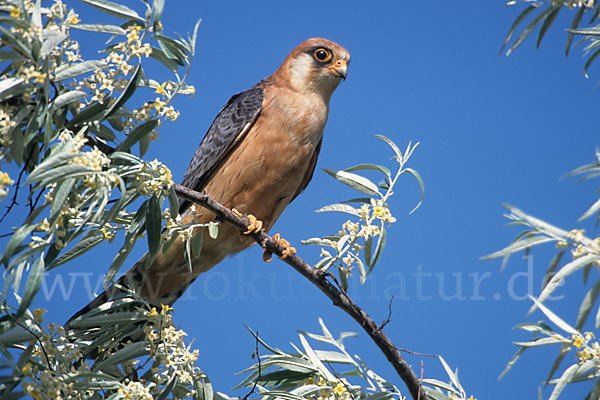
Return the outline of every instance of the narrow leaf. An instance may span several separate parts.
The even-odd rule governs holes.
[[[574,329],[581,330],[589,315],[600,293],[600,280],[598,280],[590,290],[586,294],[583,299],[578,312],[577,319]]]
[[[78,24],[74,25],[70,25],[70,28],[74,28],[89,31],[100,32],[107,33],[115,35],[126,35],[126,31],[122,28],[118,26],[114,25],[106,24]]]
[[[23,314],[33,301],[35,296],[39,290],[43,277],[44,277],[45,267],[43,256],[42,253],[39,258],[35,261],[29,274],[27,280],[27,282],[24,293],[22,297],[17,315]]]
[[[402,152],[400,150],[394,142],[388,138],[382,135],[375,135],[375,137],[385,142],[391,147],[395,154],[397,158],[397,161],[400,162],[403,158]]]
[[[599,259],[600,259],[600,255],[588,254],[572,261],[561,268],[551,279],[545,287],[535,303],[528,312],[528,315],[536,309],[535,305],[543,302],[558,286],[564,278],[580,269],[581,268]]]
[[[128,152],[134,144],[154,130],[158,123],[158,119],[152,119],[136,127],[118,147],[116,151]]]
[[[143,22],[144,21],[137,13],[137,12],[125,6],[118,4],[105,0],[79,0],[90,5],[108,14],[112,15],[116,17],[127,19],[136,19]]]
[[[565,56],[568,56],[574,35],[574,34],[573,30],[577,29],[584,13],[586,9],[586,7],[579,7],[573,19],[569,30],[567,30],[568,34],[565,49]]]
[[[341,212],[351,214],[356,216],[360,215],[358,211],[358,210],[351,206],[346,204],[331,204],[333,205],[328,205],[320,208],[320,209],[314,211],[318,213],[323,212],[330,212],[332,211],[337,212]]]
[[[149,253],[146,262],[146,266],[150,266],[160,251],[160,245],[162,221],[162,214],[159,199],[153,195],[149,200],[146,210],[146,224]]]
[[[343,171],[339,171],[323,168],[323,171],[333,177],[337,180],[363,193],[367,194],[371,196],[376,196],[380,195],[377,185],[376,185],[368,179],[359,175]]]
[[[382,223],[380,228],[381,232],[381,233],[378,239],[376,247],[372,258],[371,263],[369,266],[369,274],[379,259],[381,255],[386,242],[386,231],[383,222]]]
[[[536,48],[539,48],[540,43],[549,27],[550,27],[555,20],[561,9],[563,5],[562,3],[558,3],[558,4],[554,6],[552,10],[545,19],[539,32],[537,41]]]
[[[64,80],[87,73],[91,72],[103,67],[106,63],[100,60],[88,60],[80,63],[72,64],[65,64],[57,69],[55,75],[55,81],[60,81]]]

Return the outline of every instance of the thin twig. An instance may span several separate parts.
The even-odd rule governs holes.
[[[242,400],[246,400],[250,397],[249,396],[253,394],[258,384],[258,381],[261,379],[262,373],[261,367],[262,368],[259,350],[259,347],[258,330],[255,334],[255,351],[253,355],[253,356],[256,355],[258,364],[257,369],[258,374],[254,382],[254,384],[250,391],[242,398]]]
[[[295,254],[291,254],[282,260],[291,266],[321,290],[333,303],[344,311],[358,323],[381,350],[406,385],[413,399],[427,400],[428,397],[419,379],[389,338],[377,325],[369,315],[352,301],[346,294],[336,288],[334,284],[327,279],[327,273],[312,267]],[[197,192],[181,185],[176,184],[172,185],[179,196],[211,211],[220,219],[236,227],[242,231],[246,231],[249,224],[248,218],[238,216],[221,204],[217,202],[204,193]],[[248,235],[265,249],[280,257],[283,255],[284,247],[261,230]]]
[[[385,320],[381,323],[378,329],[381,330],[390,322],[391,322],[392,310],[392,303],[394,299],[394,298],[393,294],[388,304],[388,315]]]
[[[346,382],[340,377],[339,376],[329,361],[326,361],[327,364],[331,370],[334,376],[337,380],[340,383],[345,387],[346,391],[350,396],[352,400],[355,400],[355,396],[354,396]]]
[[[30,161],[34,151],[32,146],[32,148],[28,155],[27,159],[24,164],[19,174],[17,181],[14,186],[15,186],[14,194],[12,198],[11,203],[6,207],[6,211],[0,219],[0,223],[2,223],[13,207],[13,206],[18,205],[17,198],[20,186],[21,181],[24,174]]]
[[[439,355],[435,354],[430,354],[417,352],[402,348],[398,348],[397,346],[396,350],[404,352],[411,354],[416,355],[427,357],[439,358]]]
[[[424,366],[423,361],[423,360],[421,360],[420,363],[420,377],[419,379],[421,383],[423,379]],[[419,398],[416,399],[419,400]],[[420,393],[419,394],[420,396]]]

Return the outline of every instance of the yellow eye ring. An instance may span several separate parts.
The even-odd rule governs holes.
[[[330,61],[332,57],[332,52],[324,48],[319,48],[314,51],[313,56],[316,60],[322,63],[324,63]]]

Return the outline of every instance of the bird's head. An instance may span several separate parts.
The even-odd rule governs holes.
[[[348,51],[341,46],[329,40],[321,38],[311,38],[298,45],[288,56],[274,75],[287,80],[289,85],[294,89],[302,92],[309,91],[320,93],[327,101],[341,81],[346,78],[350,56]]]

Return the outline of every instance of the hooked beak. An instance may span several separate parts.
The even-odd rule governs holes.
[[[336,76],[340,77],[344,80],[346,79],[348,66],[346,61],[342,59],[339,59],[329,67],[330,71]]]

